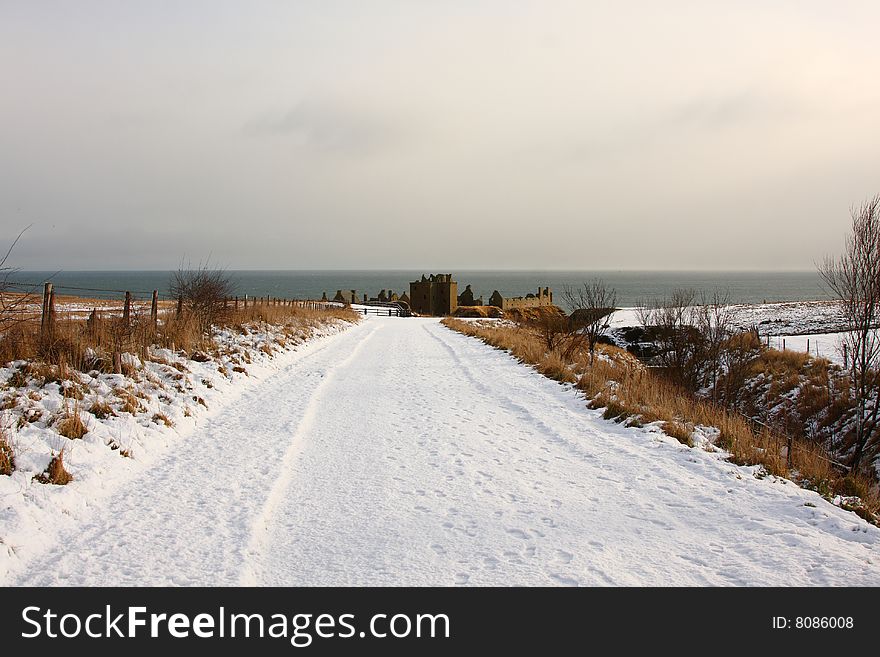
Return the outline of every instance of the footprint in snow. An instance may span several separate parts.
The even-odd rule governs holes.
[[[573,558],[573,554],[572,554],[563,550],[556,549],[555,554],[555,560],[561,563],[567,564],[571,562]]]
[[[580,583],[577,579],[556,573],[551,573],[550,577],[554,580],[560,585],[576,587],[580,585]]]

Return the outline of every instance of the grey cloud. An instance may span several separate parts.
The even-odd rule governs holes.
[[[712,130],[745,123],[780,120],[790,118],[793,110],[784,99],[750,91],[722,97],[705,97],[682,103],[669,109],[649,128],[654,132],[668,129],[695,129]]]
[[[321,152],[360,155],[370,154],[398,143],[402,137],[401,122],[397,119],[383,117],[373,112],[338,102],[322,101],[303,101],[282,115],[266,116],[249,122],[244,129],[246,135],[257,137],[294,137],[307,148]]]
[[[751,91],[744,91],[724,96],[707,96],[676,103],[663,108],[652,108],[650,114],[613,125],[597,134],[573,139],[564,147],[561,159],[564,163],[577,162],[590,162],[605,159],[610,156],[627,155],[660,142],[715,135],[720,131],[790,120],[798,114],[784,98]]]

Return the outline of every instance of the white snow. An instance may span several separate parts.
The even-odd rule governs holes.
[[[142,363],[134,354],[123,354],[123,362],[138,367],[134,375],[68,372],[69,377],[83,394],[83,400],[65,399],[60,385],[31,380],[26,388],[11,387],[1,393],[0,423],[15,448],[16,469],[11,476],[0,476],[0,583],[8,569],[16,569],[33,554],[55,544],[59,527],[76,528],[97,509],[104,509],[134,477],[151,473],[150,466],[182,441],[198,434],[208,418],[265,377],[306,354],[320,343],[319,338],[343,330],[348,324],[336,319],[317,327],[303,325],[290,334],[272,326],[253,326],[244,331],[217,329],[214,336],[219,352],[203,363],[194,361],[166,349],[151,348],[152,359]],[[65,486],[46,485],[32,480],[63,447],[65,467],[75,478]],[[81,439],[69,440],[57,432],[58,420],[64,415],[78,413],[88,431]],[[100,419],[86,411],[98,400],[112,408],[112,416]],[[0,370],[0,381],[5,382],[25,364],[22,360]],[[134,413],[122,410],[120,396],[129,395],[139,408]],[[165,426],[164,417],[174,426]]]
[[[841,329],[844,325],[839,305],[833,302],[813,301],[733,306],[735,326],[742,330],[757,326],[763,340],[769,339],[771,348],[806,352],[809,341],[809,353],[843,365],[843,357],[840,349]],[[640,325],[637,308],[620,308],[612,317],[610,324],[611,328],[627,327]]]
[[[570,386],[558,385],[500,351],[442,327],[437,320],[370,317],[355,327],[286,356],[280,367],[201,422],[191,436],[108,495],[62,519],[53,540],[26,542],[6,575],[5,584],[67,585],[190,584],[334,585],[880,585],[880,529],[785,480],[756,477],[757,469],[729,465],[719,452],[688,448],[652,428],[628,428],[602,420]]]
[[[757,326],[761,336],[776,336],[821,333],[831,334],[842,329],[846,323],[839,303],[832,301],[802,301],[794,302],[759,304],[733,304],[731,308],[733,316],[732,324],[741,330],[747,330]],[[638,308],[631,307],[617,309],[610,322],[612,328],[634,326],[639,326]]]

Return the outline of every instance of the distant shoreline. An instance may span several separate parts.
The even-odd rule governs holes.
[[[447,269],[458,283],[460,292],[469,283],[476,295],[488,298],[496,288],[503,296],[520,296],[534,291],[539,285],[552,288],[558,296],[565,284],[577,285],[592,278],[600,278],[617,290],[619,306],[634,306],[645,300],[660,298],[677,288],[690,288],[710,294],[715,291],[729,292],[730,302],[747,304],[819,301],[827,299],[816,271],[607,271],[463,270]],[[382,289],[398,292],[408,291],[409,282],[417,279],[424,273],[438,273],[432,270],[390,270],[227,270],[239,295],[260,296],[268,295],[289,298],[320,298],[325,291],[331,299],[337,290],[356,290],[360,296],[366,293],[373,298]],[[22,270],[11,274],[10,280],[39,285],[45,280],[52,280],[60,294],[87,294],[102,298],[113,298],[121,290],[128,290],[137,295],[150,294],[153,289],[166,296],[171,270],[132,270],[52,271]]]

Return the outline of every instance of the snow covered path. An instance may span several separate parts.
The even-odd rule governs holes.
[[[703,585],[707,584],[880,585],[880,530],[790,483],[754,478],[751,470],[724,463],[718,455],[687,447],[647,429],[628,429],[604,421],[570,389],[543,378],[505,354],[442,327],[436,320],[375,317],[325,341],[278,373],[247,391],[128,487],[74,533],[63,536],[55,549],[32,560],[12,583],[44,585],[69,584],[470,585]]]

